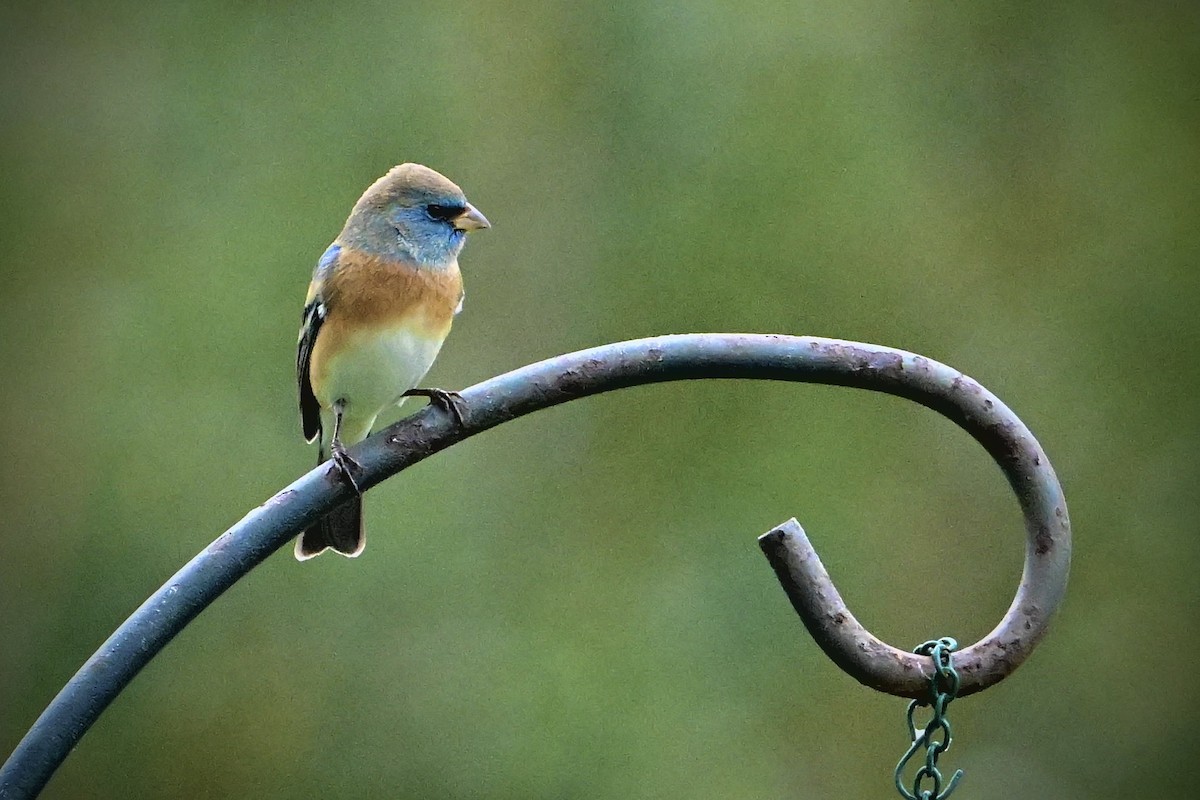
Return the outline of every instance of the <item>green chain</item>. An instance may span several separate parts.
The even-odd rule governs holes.
[[[906,800],[944,800],[954,791],[963,775],[962,769],[956,771],[943,791],[943,777],[937,766],[938,757],[949,748],[952,741],[950,724],[945,715],[946,709],[959,690],[960,679],[952,664],[952,652],[958,645],[954,639],[946,637],[925,642],[913,650],[916,654],[931,656],[935,670],[930,679],[930,701],[913,700],[908,706],[906,719],[912,744],[897,765],[894,776],[896,788]],[[904,784],[902,774],[908,763],[922,746],[926,747],[925,764],[918,769],[910,791]],[[932,706],[933,715],[927,724],[919,734],[913,719],[918,706]],[[928,778],[932,783],[932,788],[923,789],[922,784]],[[941,739],[934,736],[941,730]]]

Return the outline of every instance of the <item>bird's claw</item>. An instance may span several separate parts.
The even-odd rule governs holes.
[[[464,426],[469,410],[466,402],[458,392],[435,388],[414,388],[405,392],[403,396],[407,397],[411,396],[424,397],[428,399],[430,403],[451,414],[459,427]]]
[[[362,465],[349,455],[344,445],[339,441],[334,441],[331,446],[331,460],[338,471],[351,487],[357,495],[362,496],[362,491],[354,475],[355,471],[361,473],[363,469]]]

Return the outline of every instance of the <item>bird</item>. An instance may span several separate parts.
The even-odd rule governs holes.
[[[342,229],[317,262],[303,308],[296,362],[302,432],[307,443],[319,442],[318,465],[330,459],[356,494],[309,527],[295,541],[294,556],[303,562],[329,549],[348,557],[360,556],[365,546],[361,493],[353,473],[362,469],[345,450],[368,436],[379,414],[413,396],[422,396],[446,409],[462,424],[461,398],[446,390],[417,388],[437,356],[463,303],[464,293],[458,258],[469,232],[491,227],[486,217],[468,201],[459,186],[435,170],[417,163],[402,163],[371,184],[354,205]]]

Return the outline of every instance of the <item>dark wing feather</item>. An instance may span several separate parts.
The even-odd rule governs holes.
[[[297,374],[299,393],[299,404],[301,413],[303,432],[306,440],[311,442],[321,435],[321,425],[320,406],[313,392],[310,379],[311,354],[318,334],[324,320],[324,308],[319,298],[315,298],[304,307],[298,345],[297,364]]]

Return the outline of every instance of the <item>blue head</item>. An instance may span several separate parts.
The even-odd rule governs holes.
[[[340,242],[375,254],[407,261],[426,267],[437,268],[452,264],[463,247],[467,231],[490,227],[486,218],[467,201],[461,189],[438,172],[418,164],[406,163],[395,167],[366,190],[355,206],[339,238]]]

